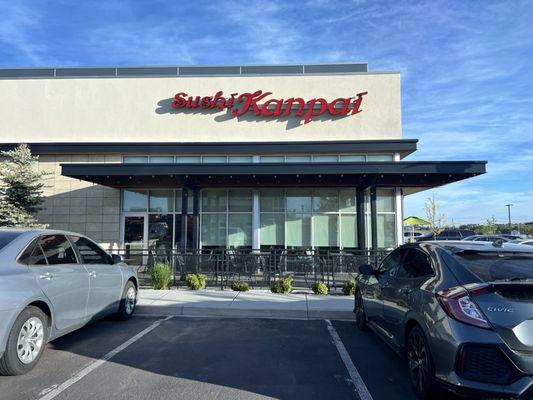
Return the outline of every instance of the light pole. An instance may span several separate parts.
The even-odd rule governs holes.
[[[508,208],[508,219],[509,233],[511,233],[511,206],[513,206],[513,204],[508,204],[504,205]]]

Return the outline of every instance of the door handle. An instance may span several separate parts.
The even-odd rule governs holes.
[[[53,276],[51,273],[47,272],[46,273],[39,275],[40,280],[41,279],[50,280],[54,277]]]
[[[89,277],[95,277],[97,276],[97,272],[96,271],[92,271],[90,272],[89,273]]]

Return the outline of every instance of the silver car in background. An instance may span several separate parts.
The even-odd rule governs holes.
[[[81,327],[91,321],[115,313],[122,320],[131,318],[136,304],[138,283],[136,272],[117,256],[111,256],[95,243],[82,235],[61,230],[15,229],[0,229],[0,374],[7,375],[25,374],[35,366],[43,353],[46,343]]]

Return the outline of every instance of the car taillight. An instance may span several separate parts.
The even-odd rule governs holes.
[[[462,287],[457,287],[442,291],[437,293],[437,298],[445,311],[450,317],[467,324],[487,329],[492,329],[492,328],[487,319],[472,299],[471,296],[480,294],[489,290],[488,285],[478,284],[464,286]]]

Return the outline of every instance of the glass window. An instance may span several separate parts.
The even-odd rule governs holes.
[[[151,156],[150,159],[150,163],[174,163],[174,157],[172,156]]]
[[[421,251],[416,249],[409,249],[402,263],[402,267],[397,270],[396,276],[398,277],[415,278],[433,275],[433,271],[427,255]]]
[[[343,212],[356,212],[356,191],[353,189],[342,189],[339,191],[340,203],[340,211]]]
[[[377,243],[379,248],[393,248],[396,246],[395,227],[395,214],[377,214]]]
[[[287,214],[286,223],[286,245],[292,247],[311,247],[311,214]]]
[[[228,162],[231,163],[249,163],[253,162],[253,157],[251,156],[229,156],[228,158]]]
[[[149,207],[149,212],[154,212],[165,213],[173,211],[174,197],[174,190],[150,190]]]
[[[95,243],[85,238],[76,236],[71,236],[72,240],[76,246],[84,264],[113,264],[111,256],[108,254]]]
[[[252,212],[253,203],[252,198],[252,190],[228,190],[228,204],[230,212]]]
[[[202,212],[226,212],[227,198],[226,194],[226,190],[220,190],[206,190],[202,191]]]
[[[338,190],[334,189],[317,189],[313,191],[313,211],[318,212],[338,212],[339,203]]]
[[[123,162],[126,163],[148,163],[148,156],[124,156],[123,158]]]
[[[281,163],[285,162],[285,157],[282,155],[278,156],[261,156],[260,159],[261,162],[274,163]]]
[[[226,163],[227,161],[227,157],[225,156],[202,156],[202,163]]]
[[[173,214],[150,214],[148,218],[149,225],[148,226],[148,247],[155,250],[166,249],[172,249],[172,238],[173,234],[172,230],[173,226]]]
[[[180,190],[176,190],[175,195],[176,195],[175,202],[175,212],[177,213],[181,213],[182,211],[182,196],[183,190],[179,189]],[[194,201],[193,192],[189,190],[187,190],[187,213],[189,214],[193,213]]]
[[[201,161],[201,157],[199,156],[180,156],[176,157],[176,162],[179,163],[200,163]]]
[[[260,212],[285,212],[285,201],[284,190],[276,189],[266,189],[260,191]]]
[[[181,231],[181,223],[183,216],[177,213],[174,217],[174,225],[175,223],[174,230],[174,242],[175,246],[179,248],[181,245],[182,236]]]
[[[146,211],[148,203],[148,195],[146,190],[129,190],[123,189],[123,211]]]
[[[288,189],[286,192],[286,196],[287,212],[300,213],[311,212],[311,205],[312,201],[311,190],[303,189]]]
[[[313,215],[313,245],[319,247],[330,247],[337,246],[337,234],[338,230],[337,228],[338,218],[338,214],[324,214],[320,215]]]
[[[213,246],[226,246],[226,213],[218,213],[216,214],[202,214],[201,233],[202,245]]]
[[[357,226],[356,215],[344,214],[340,216],[341,220],[341,233],[340,231],[341,239],[341,244],[343,248],[354,248],[358,247],[357,238]]]
[[[342,162],[364,162],[365,160],[365,156],[363,155],[340,155],[340,156],[339,160]]]
[[[407,250],[407,249],[403,248],[394,251],[389,254],[382,262],[379,269],[380,271],[393,273],[397,269],[401,262]]]
[[[377,202],[376,204],[378,213],[383,212],[395,212],[394,201],[394,189],[377,189],[376,198]]]
[[[393,161],[393,155],[391,154],[368,154],[366,157],[367,161]]]
[[[337,162],[338,160],[338,156],[336,155],[314,155],[313,158],[313,162]]]
[[[286,158],[286,162],[311,162],[311,157],[310,155],[298,156],[287,155]]]
[[[533,256],[527,252],[520,252],[505,251],[505,248],[500,251],[484,251],[472,252],[466,251],[457,253],[452,256],[453,260],[461,264],[467,270],[484,282],[493,282],[497,280],[507,280],[515,278],[533,279]]]
[[[262,213],[260,217],[260,244],[268,246],[283,246],[285,241],[284,239],[285,223],[285,214],[279,213]]]
[[[28,265],[46,265],[47,263],[46,259],[42,250],[35,240],[32,245],[28,246],[28,247],[19,258],[19,262]]]
[[[4,247],[16,238],[22,233],[19,232],[0,232],[0,249],[4,248]]]
[[[45,255],[49,265],[70,264],[76,264],[77,260],[73,249],[70,243],[64,235],[50,235],[40,238],[39,243]]]
[[[250,246],[252,245],[252,214],[228,214],[228,247]]]

